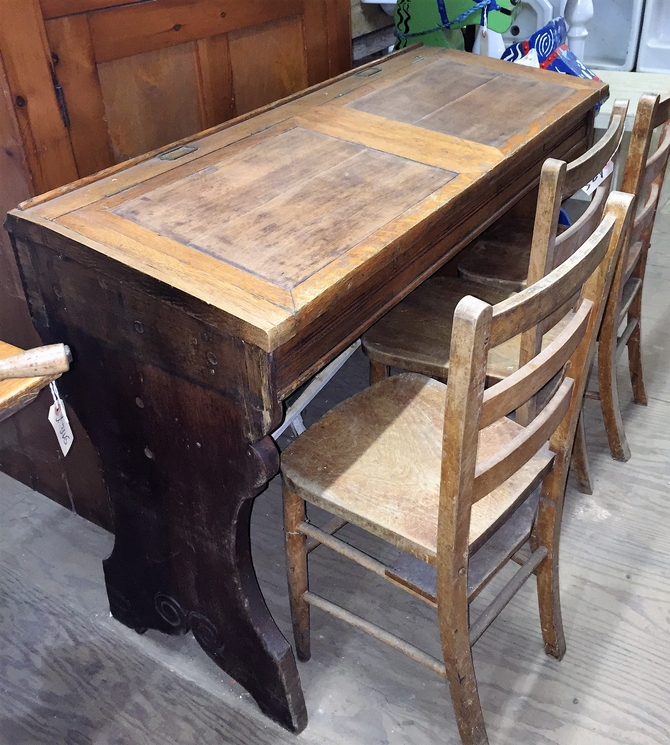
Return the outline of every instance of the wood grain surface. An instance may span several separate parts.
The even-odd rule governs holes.
[[[260,346],[268,350],[290,340],[289,349],[300,341],[300,331],[379,272],[420,242],[422,247],[413,279],[447,259],[446,248],[465,240],[530,187],[545,150],[577,147],[584,137],[589,108],[601,94],[593,83],[563,85],[563,76],[514,76],[502,62],[494,70],[459,54],[427,49],[417,56],[403,55],[356,73],[325,90],[316,92],[236,126],[210,135],[164,168],[150,160],[66,196],[60,206],[70,214],[55,219],[55,231],[65,225],[95,241],[100,251],[122,256],[131,228],[119,231],[104,216],[111,207],[116,215],[168,239],[173,249],[182,244],[181,270],[170,274],[170,282],[185,288],[212,280],[196,268],[193,247],[242,270],[228,282],[249,296],[243,305],[249,308],[266,298],[251,280],[255,275],[290,291],[293,310]],[[460,85],[442,91],[450,103],[432,114],[454,123],[454,135],[403,121],[404,114],[387,112],[388,118],[349,106],[354,100],[375,94],[385,104],[405,74],[420,91],[420,100],[426,101],[428,87],[448,68],[453,78],[462,77]],[[467,103],[472,97],[493,107],[496,133],[488,137],[467,129],[469,122],[481,122]],[[495,80],[526,96],[525,117],[520,118],[518,106],[498,105],[486,85]],[[249,313],[231,297],[222,307],[228,316],[243,319],[256,341],[264,332],[252,329],[264,312]],[[156,276],[156,269],[137,256],[127,262],[139,270]],[[297,114],[298,128],[286,133],[286,123]],[[71,212],[76,204],[88,207],[78,215]],[[47,203],[37,213],[54,215]],[[155,187],[146,177],[161,173]],[[260,135],[260,141],[242,140],[250,134]],[[149,54],[173,53],[177,46]],[[199,103],[194,99],[190,108],[196,114]],[[193,165],[203,157],[200,173]],[[133,88],[119,87],[124,96]],[[357,310],[357,325],[365,320]],[[381,287],[391,288],[380,275]],[[505,153],[488,143],[500,144]]]
[[[197,192],[198,198],[193,206],[184,200],[184,183],[177,182],[152,191],[115,209],[115,213],[157,233],[207,253],[224,262],[290,290],[452,179],[455,174],[381,152],[374,151],[298,127],[191,176],[187,192]],[[296,215],[301,215],[305,218],[296,222]]]

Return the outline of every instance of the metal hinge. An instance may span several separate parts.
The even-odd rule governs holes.
[[[59,61],[57,54],[52,54],[51,77],[59,109],[64,126],[69,129],[71,123],[63,89],[59,82],[55,69],[55,67]]]

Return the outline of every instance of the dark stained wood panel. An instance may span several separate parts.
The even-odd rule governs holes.
[[[115,213],[159,234],[197,249],[280,286],[291,289],[346,252],[383,226],[454,178],[454,173],[376,151],[298,127],[190,176],[150,192],[114,209]],[[185,192],[199,195],[193,200],[184,199]]]
[[[445,60],[441,60],[407,78],[398,86],[390,85],[349,103],[347,107],[407,123],[433,131],[496,147],[506,143],[510,137],[527,129],[539,117],[571,95],[571,90],[555,83],[528,79],[523,87],[516,76],[484,70],[469,71],[466,65],[449,65]]]

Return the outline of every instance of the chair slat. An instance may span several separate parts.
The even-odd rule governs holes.
[[[552,379],[568,360],[585,334],[593,305],[590,301],[584,300],[575,315],[553,342],[543,349],[541,353],[525,366],[519,369],[506,378],[485,391],[480,420],[480,428],[484,428],[518,408],[527,401]]]
[[[630,245],[634,245],[638,242],[645,242],[649,235],[654,222],[658,200],[660,193],[660,186],[657,184],[652,184],[647,201],[646,202],[636,216],[631,230],[630,241]]]
[[[561,264],[575,252],[595,230],[601,220],[609,191],[606,187],[600,186],[596,191],[586,211],[572,226],[557,236],[555,243],[552,269]]]
[[[572,378],[566,378],[554,396],[542,412],[516,437],[476,469],[473,487],[473,502],[477,502],[499,486],[509,478],[525,463],[546,444],[563,419],[570,406],[573,383]]]
[[[563,187],[563,198],[569,196],[589,182],[601,171],[618,150],[623,133],[628,105],[628,101],[617,100],[614,103],[609,125],[603,137],[583,155],[570,163],[567,168],[566,177]]]
[[[595,270],[605,255],[617,220],[613,214],[606,214],[599,226],[579,250],[551,273],[523,291],[494,306],[489,346],[494,347],[523,332],[542,321],[576,294]]]

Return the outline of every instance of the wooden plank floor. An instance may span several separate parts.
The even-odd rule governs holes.
[[[306,693],[310,724],[296,739],[262,716],[251,698],[208,660],[191,637],[169,638],[152,632],[139,636],[109,618],[100,563],[113,545],[110,535],[9,478],[0,474],[0,745],[66,744],[129,745],[297,743],[351,745],[427,745],[459,742],[445,683],[411,660],[317,610],[313,611],[313,660],[298,666]],[[561,663],[543,655],[533,584],[527,584],[475,647],[476,668],[491,742],[496,745],[670,744],[670,326],[670,203],[667,199],[658,217],[645,290],[645,354],[649,407],[635,407],[630,400],[630,387],[621,365],[621,391],[632,457],[625,465],[609,458],[597,402],[587,401],[587,429],[596,491],[588,498],[569,486],[561,547],[561,583],[568,652]],[[393,630],[435,655],[440,655],[435,615],[428,606],[321,549],[311,555],[312,587]],[[279,484],[276,480],[256,502],[251,530],[257,571],[270,608],[286,637],[291,638],[284,575]],[[367,361],[357,353],[312,406],[309,420],[367,383]],[[389,548],[349,527],[343,531],[354,543],[379,556],[388,556]]]

